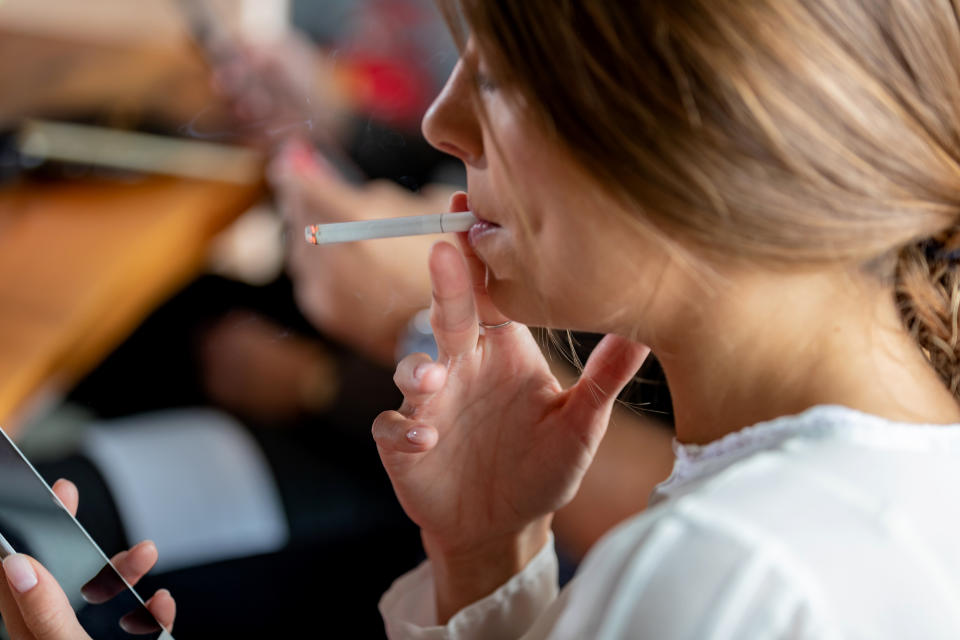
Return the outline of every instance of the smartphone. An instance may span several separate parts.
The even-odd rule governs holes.
[[[50,487],[8,436],[0,429],[0,552],[0,559],[17,552],[27,553],[42,563],[63,588],[82,626],[91,637],[106,640],[140,638],[151,640],[173,640],[171,635],[155,620],[140,597],[118,572],[101,549],[62,504]],[[0,623],[0,637],[8,637],[4,626]]]

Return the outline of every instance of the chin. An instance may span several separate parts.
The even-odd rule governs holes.
[[[488,292],[495,306],[506,316],[510,319],[529,326],[551,328],[569,328],[570,324],[565,321],[563,314],[558,313],[551,301],[537,294],[535,288],[517,282],[491,279],[488,285]]]
[[[536,314],[532,314],[530,301],[533,296],[530,293],[529,288],[522,286],[515,282],[490,278],[487,284],[487,291],[496,308],[512,320],[526,324],[536,324]]]
[[[603,334],[610,333],[629,334],[631,325],[621,323],[617,318],[608,316],[604,322],[603,310],[580,297],[575,297],[568,291],[557,292],[556,297],[546,297],[535,293],[538,289],[513,281],[491,281],[488,285],[488,293],[498,309],[510,319],[533,327]]]

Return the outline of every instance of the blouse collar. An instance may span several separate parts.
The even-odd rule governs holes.
[[[838,439],[859,445],[917,451],[940,450],[953,450],[960,454],[960,425],[936,425],[895,422],[838,405],[818,405],[796,415],[785,416],[746,427],[705,445],[683,444],[674,439],[673,448],[676,457],[671,475],[656,488],[655,496],[665,497],[693,481],[718,472],[739,460],[759,451],[773,449],[792,438],[819,439]]]

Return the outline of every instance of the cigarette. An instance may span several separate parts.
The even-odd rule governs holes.
[[[309,225],[305,229],[305,238],[310,245],[330,244],[370,239],[467,231],[479,221],[471,212],[458,212],[338,223]]]

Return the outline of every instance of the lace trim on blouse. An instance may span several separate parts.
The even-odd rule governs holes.
[[[656,494],[667,494],[692,481],[717,472],[739,460],[759,451],[772,449],[793,438],[816,439],[838,439],[863,446],[923,452],[933,449],[960,452],[960,425],[938,425],[895,422],[838,405],[819,405],[796,415],[785,416],[746,427],[705,445],[683,444],[674,439],[673,448],[676,458],[671,475],[657,487]]]

